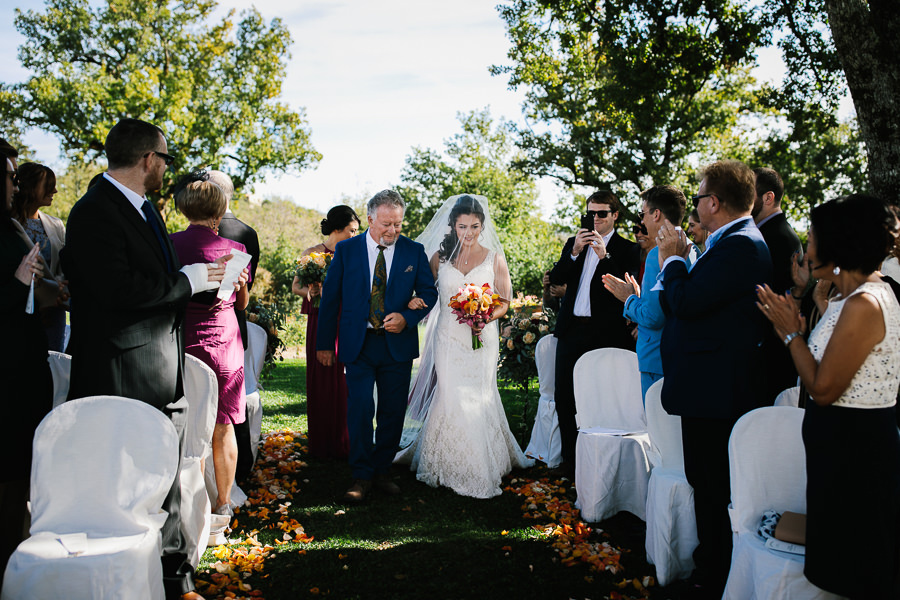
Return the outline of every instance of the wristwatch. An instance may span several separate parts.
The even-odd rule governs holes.
[[[802,335],[800,331],[798,331],[797,331],[787,334],[783,340],[783,342],[786,347],[796,338]]]

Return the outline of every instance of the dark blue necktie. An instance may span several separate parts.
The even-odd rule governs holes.
[[[149,201],[146,199],[140,207],[156,237],[160,246],[165,259],[168,273],[173,271],[173,264],[169,250],[162,230],[158,219],[156,213],[150,205]]]

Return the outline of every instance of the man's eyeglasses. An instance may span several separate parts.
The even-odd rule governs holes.
[[[704,198],[709,197],[715,196],[715,194],[709,193],[705,194],[696,194],[691,197],[695,207],[698,206],[700,200]]]
[[[639,234],[648,235],[648,231],[646,227],[642,224],[632,225],[631,229],[632,233],[636,235]]]
[[[162,159],[167,167],[171,166],[175,159],[175,157],[171,155],[162,152],[156,151],[152,151],[145,154],[144,157],[150,154],[154,154]]]
[[[7,175],[9,178],[13,186],[18,186],[19,184],[19,179],[18,174],[16,170],[12,170],[14,171],[7,171]]]
[[[609,214],[614,212],[609,210],[587,210],[584,216],[592,218],[596,217],[602,219],[606,218]]]

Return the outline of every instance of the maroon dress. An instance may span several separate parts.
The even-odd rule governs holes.
[[[347,458],[349,451],[349,438],[347,426],[347,390],[343,363],[336,360],[332,367],[324,367],[316,358],[316,332],[319,309],[304,298],[301,312],[308,315],[306,347],[307,367],[306,377],[307,387],[308,446],[310,454],[319,458]]]
[[[185,351],[208,365],[215,373],[219,388],[219,398],[216,424],[242,424],[246,418],[246,399],[244,385],[244,353],[237,320],[233,307],[235,294],[217,306],[216,290],[194,294],[187,306],[185,320]],[[170,235],[180,262],[184,265],[196,263],[210,263],[234,249],[247,252],[243,244],[219,236],[205,226],[191,225],[184,231]]]

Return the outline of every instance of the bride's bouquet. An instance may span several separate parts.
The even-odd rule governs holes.
[[[315,252],[301,257],[297,262],[297,266],[296,275],[301,286],[305,287],[314,284],[320,285],[324,282],[328,268],[334,254],[325,252]],[[312,306],[318,307],[320,302],[321,294],[313,298]]]
[[[459,289],[458,293],[452,297],[448,305],[456,316],[459,323],[472,327],[487,324],[495,309],[501,305],[500,296],[493,292],[489,284],[485,283],[480,286],[469,282]],[[481,333],[472,332],[472,349],[480,349],[483,345]]]

